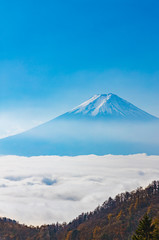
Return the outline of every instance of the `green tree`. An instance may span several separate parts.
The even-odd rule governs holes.
[[[155,240],[159,240],[159,217],[154,220],[155,228],[153,234],[153,239]]]
[[[155,226],[156,225],[152,224],[152,219],[147,216],[149,215],[145,214],[143,218],[141,219],[137,228],[134,235],[132,236],[132,240],[151,240],[155,238],[153,238],[153,234],[155,227]]]
[[[159,240],[159,230],[156,228],[154,231],[153,236],[153,240]]]

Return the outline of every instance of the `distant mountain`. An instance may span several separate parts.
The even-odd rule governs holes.
[[[87,101],[76,107],[72,110],[52,120],[23,133],[8,137],[0,140],[0,154],[22,155],[26,156],[41,155],[71,155],[94,154],[102,155],[107,154],[134,154],[138,153],[159,154],[159,143],[156,139],[158,138],[159,123],[158,118],[149,114],[116,95],[110,93],[110,94],[95,95]]]
[[[22,240],[84,240],[92,239],[99,240],[126,240],[131,239],[132,235],[136,229],[141,218],[146,212],[153,220],[153,224],[155,224],[154,239],[158,239],[159,233],[159,181],[155,181],[145,189],[139,188],[135,191],[118,194],[114,199],[110,198],[104,202],[102,206],[98,206],[93,212],[87,213],[83,213],[75,219],[69,223],[60,224],[58,223],[50,225],[44,225],[39,227],[27,226],[20,224],[14,220],[9,219],[5,218],[0,218],[0,239],[5,240],[11,240],[15,239]]]
[[[91,98],[80,105],[76,107],[70,111],[62,115],[61,118],[67,118],[71,119],[77,118],[75,119],[87,118],[108,120],[117,119],[123,119],[131,121],[138,120],[142,121],[145,120],[153,120],[158,119],[154,116],[153,116],[146,112],[138,108],[132,104],[114,94],[110,93],[108,94],[101,94],[95,95]]]

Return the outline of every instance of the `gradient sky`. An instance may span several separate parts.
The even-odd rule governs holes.
[[[159,0],[97,0],[57,0],[49,0],[45,1],[39,0],[30,0],[18,1],[6,0],[0,2],[0,111],[1,115],[0,122],[0,136],[16,132],[21,131],[48,120],[70,109],[91,97],[93,94],[112,92],[129,101],[146,111],[159,117],[159,13],[158,15],[159,4]]]

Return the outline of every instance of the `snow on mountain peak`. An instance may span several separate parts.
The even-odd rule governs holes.
[[[121,98],[114,94],[110,93],[108,94],[99,94],[95,95],[88,100],[84,102],[67,113],[67,116],[74,116],[101,117],[101,116],[114,118],[133,119],[144,119],[148,120],[151,119],[155,119],[155,117],[140,109],[135,106],[127,101]]]
[[[88,100],[71,110],[70,113],[79,114],[77,113],[82,113],[84,115],[88,114],[92,116],[95,116],[99,114],[107,112],[107,113],[111,113],[112,112],[110,107],[109,104],[110,104],[109,102],[113,96],[115,97],[116,95],[115,95],[111,93],[107,94],[99,94],[95,95]]]

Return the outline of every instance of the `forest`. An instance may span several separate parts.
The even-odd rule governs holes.
[[[0,240],[70,240],[125,240],[150,239],[152,240],[159,239],[159,181],[154,181],[144,189],[141,187],[131,192],[127,192],[119,194],[113,200],[111,197],[100,206],[97,207],[94,211],[87,213],[83,213],[75,219],[67,224],[66,223],[60,224],[59,223],[48,225],[43,225],[39,227],[29,226],[22,224],[20,224],[14,220],[4,218],[0,218]],[[147,237],[139,235],[143,232],[142,228],[148,229]]]

